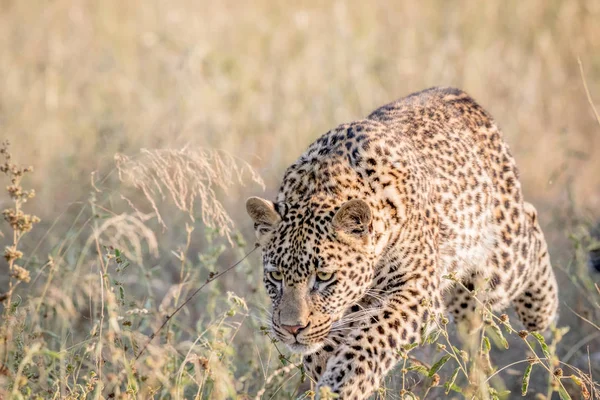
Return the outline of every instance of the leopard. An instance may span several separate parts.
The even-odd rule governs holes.
[[[480,301],[496,312],[512,305],[526,330],[544,332],[556,320],[558,304],[557,283],[535,207],[524,200],[517,165],[497,123],[470,95],[456,88],[436,87],[412,94],[381,107],[363,119],[340,125],[317,139],[286,171],[274,201],[252,196],[245,202],[262,254],[265,288],[272,305],[270,320],[274,338],[302,356],[306,373],[317,383],[317,391],[326,387],[341,399],[366,399],[378,390],[399,359],[400,350],[423,340],[431,322],[450,314],[457,323],[473,319]]]

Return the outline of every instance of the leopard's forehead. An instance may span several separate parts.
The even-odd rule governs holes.
[[[271,239],[263,249],[263,260],[266,269],[280,269],[286,277],[286,282],[293,284],[303,280],[315,271],[318,267],[323,266],[336,246],[335,234],[331,226],[331,222],[335,211],[330,207],[302,207],[296,205],[286,208],[281,221],[273,233]]]

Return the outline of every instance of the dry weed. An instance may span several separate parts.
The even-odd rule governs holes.
[[[161,225],[167,228],[158,207],[158,200],[165,200],[168,195],[171,201],[182,211],[186,212],[193,222],[196,216],[195,205],[196,199],[200,200],[200,215],[203,223],[210,228],[216,229],[232,243],[233,221],[218,198],[217,191],[227,192],[236,185],[243,185],[250,181],[258,184],[264,189],[263,180],[249,164],[224,151],[201,148],[186,148],[180,149],[142,149],[139,156],[131,158],[121,154],[116,154],[115,159],[121,181],[129,183],[141,190],[152,207]]]

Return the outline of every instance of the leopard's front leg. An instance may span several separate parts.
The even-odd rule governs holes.
[[[390,294],[385,303],[364,327],[354,329],[346,336],[345,341],[335,348],[329,358],[324,372],[319,381],[318,388],[327,386],[343,399],[366,399],[380,387],[383,379],[398,361],[398,350],[402,346],[420,341],[424,327],[433,311],[437,316],[441,314],[443,305],[439,288],[439,278],[428,275],[418,275],[394,289],[394,293]]]

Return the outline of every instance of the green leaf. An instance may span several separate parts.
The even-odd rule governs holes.
[[[571,400],[571,398],[569,394],[566,391],[562,384],[559,384],[559,387],[558,392],[561,399],[562,400]]]
[[[482,351],[487,354],[491,349],[491,345],[488,337],[484,337],[483,340],[483,346]]]
[[[426,338],[425,343],[430,344],[435,343],[438,339],[442,331],[438,329],[434,331]]]
[[[458,393],[462,393],[462,389],[458,386],[454,384],[450,386],[450,390],[451,390]]]
[[[490,386],[488,390],[490,395],[494,400],[506,399],[507,397],[511,392],[510,390],[504,390],[500,392],[499,392],[495,389],[491,387]]]
[[[446,382],[444,386],[446,389],[445,394],[449,394],[450,391],[453,390],[454,384],[457,378],[458,374],[460,370],[460,367],[457,367],[453,373],[450,379]]]
[[[449,355],[445,355],[432,366],[430,370],[428,375],[429,377],[433,377],[433,375],[443,367],[443,365],[452,357]]]
[[[579,386],[582,386],[583,383],[581,379],[578,377],[574,375],[571,375],[570,378],[573,382]]]
[[[523,377],[522,384],[522,396],[525,396],[527,393],[531,373],[533,365],[534,364],[529,364],[526,369]]]
[[[492,330],[496,335],[501,342],[504,348],[508,350],[509,346],[508,342],[503,335],[503,334],[500,328],[496,323],[492,323],[492,325],[490,327]]]
[[[535,337],[538,342],[539,342],[543,352],[546,358],[551,358],[550,353],[547,345],[545,342],[545,340],[541,334],[537,332],[531,332],[530,334]]]
[[[408,344],[404,346],[403,345],[403,349],[407,352],[408,352],[413,349],[419,345],[419,343],[410,343],[412,344]]]
[[[119,249],[115,249],[115,255],[116,257],[120,257],[121,255],[121,253]]]
[[[421,365],[415,365],[408,368],[407,367],[407,371],[414,371],[421,374],[425,376],[428,376],[428,369],[425,367]]]

